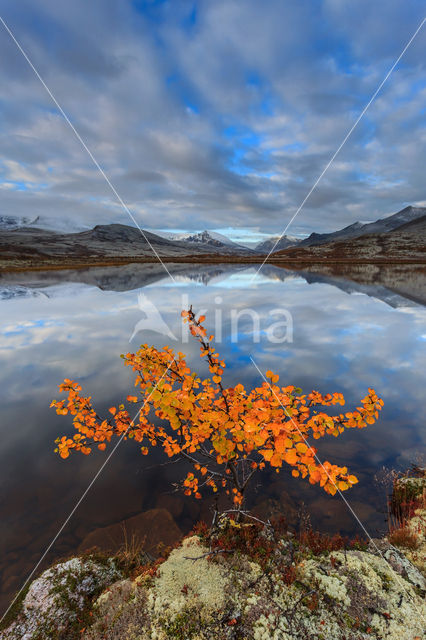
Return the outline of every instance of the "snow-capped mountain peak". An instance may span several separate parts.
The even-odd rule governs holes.
[[[6,230],[10,231],[23,227],[31,226],[37,222],[38,217],[23,217],[8,215],[0,215],[0,230]]]
[[[165,231],[159,231],[155,230],[154,232],[158,235],[169,240],[176,241],[181,241],[200,244],[208,244],[214,246],[220,246],[225,245],[229,247],[236,247],[245,248],[224,235],[215,231],[208,230],[204,230],[200,232],[180,232],[176,233]]]
[[[281,236],[283,237],[278,236],[272,237],[267,240],[261,242],[256,245],[255,250],[262,253],[269,253],[270,251],[274,252],[288,248],[288,247],[297,245],[301,241],[294,236],[286,235]]]
[[[204,230],[204,231],[191,235],[187,236],[185,239],[186,242],[208,244],[218,246],[224,244],[233,244],[228,238],[225,242],[217,237],[214,237],[210,231]]]
[[[0,230],[5,230],[10,231],[19,229],[25,227],[42,230],[50,231],[58,233],[76,233],[88,230],[92,227],[79,221],[56,218],[45,216],[37,216],[29,217],[6,215],[2,215],[0,218]]]

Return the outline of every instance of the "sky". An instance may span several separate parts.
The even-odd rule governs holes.
[[[424,3],[419,0],[298,0],[209,0],[76,0],[69,2],[54,0],[1,0],[0,14],[142,228],[197,231],[208,229],[221,231],[239,241],[256,241],[282,232],[424,17]],[[0,23],[0,215],[43,216],[84,227],[113,222],[128,224],[131,220],[2,25]],[[357,220],[370,221],[395,212],[409,204],[426,204],[425,173],[426,24],[287,231],[301,237],[313,232],[331,232]]]

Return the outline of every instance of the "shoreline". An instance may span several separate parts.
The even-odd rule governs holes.
[[[361,265],[384,266],[403,265],[426,267],[426,259],[393,259],[389,258],[365,259],[312,259],[306,260],[275,257],[264,262],[266,256],[246,256],[242,257],[236,256],[212,256],[206,257],[200,256],[194,257],[160,256],[163,263],[167,264],[210,265],[208,264],[267,265],[293,269],[319,266],[342,265],[354,266]],[[24,272],[29,271],[57,271],[71,269],[86,269],[94,267],[119,266],[134,264],[158,264],[158,260],[151,258],[133,256],[126,258],[107,258],[100,260],[72,261],[48,261],[36,263],[32,261],[10,261],[11,265],[5,260],[3,264],[0,258],[0,273]]]

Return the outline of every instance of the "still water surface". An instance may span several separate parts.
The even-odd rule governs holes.
[[[376,536],[385,527],[383,494],[373,477],[383,467],[404,468],[421,454],[425,439],[423,415],[426,324],[425,307],[379,287],[366,290],[346,283],[308,282],[301,276],[270,267],[252,283],[253,269],[227,267],[179,268],[175,282],[140,266],[102,272],[94,270],[78,274],[31,275],[29,284],[19,279],[0,288],[1,329],[0,358],[0,431],[0,548],[3,609],[33,567],[106,457],[99,451],[89,457],[74,455],[64,462],[53,453],[55,437],[71,432],[70,421],[48,408],[52,398],[58,398],[57,386],[65,376],[82,382],[84,392],[93,396],[100,413],[124,399],[132,385],[132,373],[123,366],[119,354],[135,350],[142,341],[161,347],[166,343],[189,354],[190,365],[209,375],[195,344],[187,343],[181,327],[180,311],[187,301],[207,316],[206,325],[222,337],[217,349],[228,362],[224,381],[231,386],[240,381],[249,387],[262,382],[250,359],[251,354],[262,371],[271,369],[280,374],[281,384],[294,384],[306,391],[343,392],[347,409],[356,406],[371,385],[384,400],[384,409],[376,425],[317,442],[320,459],[348,466],[361,482],[345,495],[371,535]],[[49,559],[72,553],[89,532],[167,502],[179,473],[176,466],[157,466],[163,459],[142,458],[136,445],[128,441],[120,447],[52,549]],[[251,503],[264,509],[279,508],[295,522],[302,502],[307,505],[313,524],[321,529],[351,534],[364,533],[339,497],[331,497],[286,472],[268,475],[252,490]],[[176,510],[178,523],[185,532],[199,516],[199,502],[185,499]],[[147,309],[155,304],[164,323],[145,324],[141,306]],[[283,318],[287,323],[279,337],[286,334],[287,342],[270,342],[272,325]],[[259,333],[253,325],[253,314],[243,313],[232,331],[232,315],[249,308],[259,320]],[[153,327],[170,332],[168,336],[152,331]]]

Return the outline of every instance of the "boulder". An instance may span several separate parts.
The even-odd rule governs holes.
[[[42,573],[40,577],[32,582],[24,598],[18,615],[12,624],[0,633],[0,640],[35,640],[41,638],[54,638],[60,640],[65,640],[72,634],[75,626],[79,624],[86,608],[91,605],[91,599],[103,589],[118,579],[121,575],[112,558],[101,563],[90,556],[83,558],[73,558],[65,562],[55,565]]]

